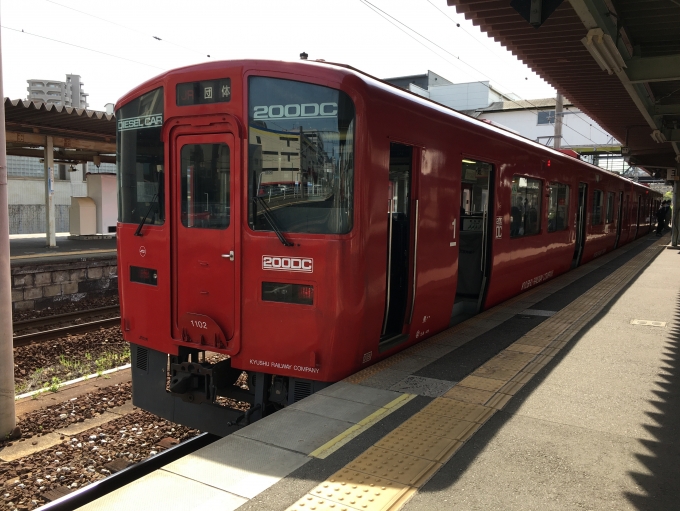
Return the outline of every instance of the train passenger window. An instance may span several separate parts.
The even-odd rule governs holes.
[[[123,106],[116,112],[117,124],[118,218],[119,222],[139,224],[146,217],[145,224],[160,225],[164,223],[165,204],[164,197],[164,146],[161,136],[163,117],[163,88],[159,88],[145,94]]]
[[[541,193],[542,185],[541,180],[515,175],[512,181],[511,204],[511,219],[510,234],[511,238],[536,234],[540,232],[541,208]]]
[[[599,190],[593,190],[593,205],[591,223],[593,225],[600,225],[602,222],[603,192]]]
[[[230,148],[225,144],[187,144],[181,148],[181,217],[182,225],[192,228],[226,229],[230,222]]]
[[[553,232],[568,229],[569,186],[560,183],[552,182],[549,186],[548,223],[548,232]]]
[[[249,164],[249,223],[252,230],[263,231],[276,230],[264,214],[268,210],[269,216],[281,231],[295,233],[342,234],[352,230],[353,218],[355,109],[352,100],[342,91],[322,86],[296,81],[255,76],[249,79]]]
[[[605,223],[609,224],[614,221],[614,192],[608,192],[607,197],[607,203],[606,218]]]
[[[483,228],[483,218],[487,211],[488,197],[489,179],[492,168],[491,164],[477,160],[463,159],[462,164],[461,193],[461,231],[476,231],[481,232]]]

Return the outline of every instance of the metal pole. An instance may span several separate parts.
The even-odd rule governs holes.
[[[680,227],[680,212],[678,206],[679,201],[678,196],[680,192],[680,181],[676,180],[673,183],[672,210],[672,238],[671,243],[673,247],[677,247]]]
[[[53,139],[50,135],[45,137],[44,156],[45,190],[45,204],[46,226],[46,245],[49,247],[56,247],[55,224],[54,186],[54,164]]]
[[[0,47],[0,209],[0,439],[8,436],[15,437],[19,435],[18,427],[16,429],[14,374],[12,316],[11,285],[8,201],[5,120],[4,97],[2,85],[2,67],[1,44]]]
[[[554,131],[554,149],[560,149],[561,147],[562,134],[563,112],[563,96],[559,93],[557,93],[556,100],[555,116]]]

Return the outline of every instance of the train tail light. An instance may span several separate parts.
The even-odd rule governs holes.
[[[299,303],[307,303],[312,304],[313,302],[314,292],[313,294],[314,288],[310,285],[296,285],[297,296],[300,301]]]

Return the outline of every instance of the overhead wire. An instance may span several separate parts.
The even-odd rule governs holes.
[[[429,47],[420,40],[416,38],[391,21],[392,19],[410,31],[444,51],[474,71],[480,74],[489,80],[492,80],[502,85],[502,83],[490,77],[480,70],[469,64],[441,46],[424,36],[414,29],[399,20],[385,11],[376,6],[367,0],[358,0],[367,7],[368,7],[389,22],[398,28],[427,49],[444,60],[452,64],[449,60],[443,57]],[[527,100],[520,99],[519,101],[524,101],[534,108],[529,108],[519,103],[518,101],[508,97],[508,102],[513,103],[523,109],[531,112],[538,117],[538,111],[539,107]],[[597,146],[598,145],[594,140],[568,125],[562,125],[568,128]],[[477,82],[492,90],[491,85],[477,79]],[[453,22],[447,15],[446,18]],[[518,95],[510,91],[510,94]]]
[[[450,21],[459,29],[473,40],[480,46],[488,52],[499,60],[501,60],[503,57],[496,52],[489,48],[480,41],[472,34],[467,30],[459,23],[453,19],[444,11],[430,0],[426,0],[427,4],[428,3]],[[607,136],[611,136],[610,134],[597,127],[590,124],[590,127],[603,134]],[[582,112],[570,112],[578,117],[582,116]],[[516,94],[511,91],[510,94]],[[568,126],[570,129],[572,128]]]
[[[164,71],[167,69],[150,64],[149,64],[132,59],[97,50],[83,46],[36,34],[21,29],[17,29],[3,25],[0,25],[1,28],[30,36],[47,40],[81,49],[87,51],[126,61],[145,66],[150,67]]]
[[[113,21],[69,6],[67,6],[53,0],[44,0],[47,2],[79,13],[108,23],[133,32],[139,36],[139,31],[132,28]],[[166,39],[154,35],[150,35],[151,38],[158,41],[167,43],[182,49],[202,55],[206,55],[210,59],[210,55],[188,47],[178,44]]]

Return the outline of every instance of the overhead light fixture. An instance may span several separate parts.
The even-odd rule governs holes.
[[[615,73],[620,73],[622,69],[627,67],[624,60],[611,37],[603,32],[602,28],[594,28],[589,30],[586,36],[581,41],[600,67],[611,75]]]
[[[653,131],[650,135],[655,142],[659,143],[663,143],[667,141],[666,137],[660,130],[656,129],[657,130],[653,130]]]
[[[467,159],[463,159],[462,162],[465,163],[471,164],[475,164],[478,162],[471,160]]]

